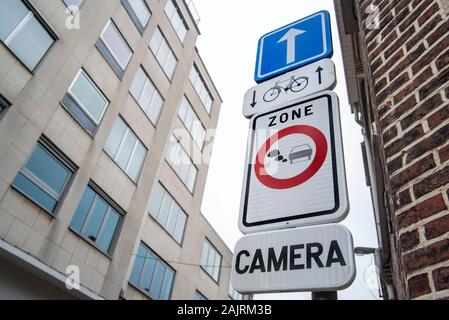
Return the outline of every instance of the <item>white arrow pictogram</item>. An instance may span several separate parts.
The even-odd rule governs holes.
[[[287,42],[287,57],[286,61],[288,65],[295,62],[296,58],[296,37],[305,33],[306,31],[301,30],[293,28],[290,28],[286,33],[278,42],[278,44],[283,42]]]

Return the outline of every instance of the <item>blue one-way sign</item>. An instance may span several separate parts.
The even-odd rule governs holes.
[[[331,57],[333,53],[332,39],[330,21],[330,14],[326,11],[321,11],[286,26],[271,32],[263,36],[259,41],[256,65],[255,82],[259,83],[305,65],[312,63],[321,59]]]

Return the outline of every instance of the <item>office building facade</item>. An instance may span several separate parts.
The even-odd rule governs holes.
[[[230,268],[232,253],[201,214],[200,210],[213,140],[211,129],[216,128],[222,100],[211,79],[195,46],[199,34],[197,14],[191,1],[173,0],[10,0],[0,2],[0,290],[0,299],[242,299],[230,287]]]

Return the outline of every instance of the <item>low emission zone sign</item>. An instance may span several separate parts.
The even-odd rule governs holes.
[[[243,188],[243,194],[240,211],[239,228],[245,234],[250,233],[324,223],[338,222],[344,219],[349,211],[349,207],[344,164],[338,100],[337,95],[329,90],[316,95],[289,103],[276,110],[257,115],[251,120]]]
[[[318,226],[269,232],[246,236],[240,239],[236,245],[234,252],[231,281],[234,289],[241,293],[256,293],[302,291],[328,291],[344,289],[352,283],[356,273],[352,235],[349,230],[340,225],[324,225]]]

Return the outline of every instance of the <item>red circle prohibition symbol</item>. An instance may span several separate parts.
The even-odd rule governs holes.
[[[295,125],[281,130],[269,138],[261,148],[256,157],[256,162],[254,167],[256,176],[260,182],[269,188],[283,190],[293,188],[306,182],[314,176],[322,166],[326,158],[328,147],[326,138],[322,132],[316,128],[305,125]],[[278,179],[271,176],[266,170],[264,163],[267,154],[273,144],[277,141],[291,134],[303,134],[309,136],[314,142],[316,146],[316,154],[310,166],[304,171],[294,177],[286,179]]]

